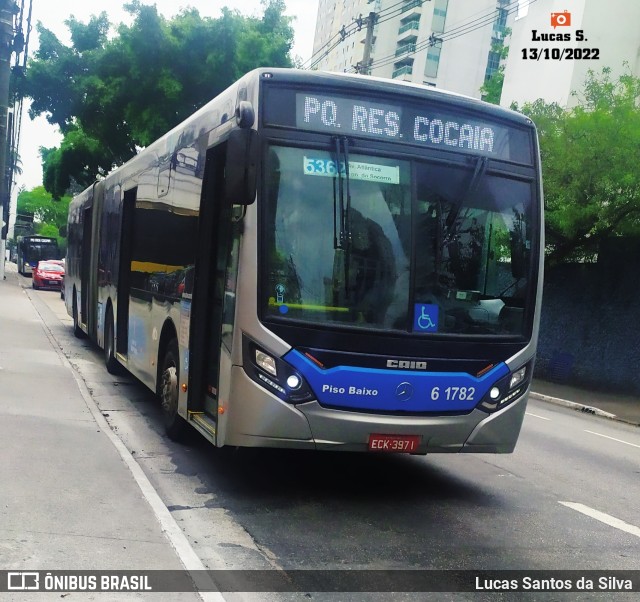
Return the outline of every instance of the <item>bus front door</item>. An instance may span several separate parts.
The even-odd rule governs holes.
[[[205,415],[208,422],[217,422],[218,408],[223,315],[225,296],[225,282],[230,234],[230,207],[224,201],[224,171],[225,143],[208,151],[200,207],[200,215],[194,283],[192,311],[190,318],[190,356],[194,361],[190,361],[188,407],[190,412]]]

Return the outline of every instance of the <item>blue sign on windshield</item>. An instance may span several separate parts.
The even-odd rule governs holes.
[[[414,307],[414,319],[413,330],[416,332],[438,332],[439,309],[438,305],[432,304],[425,304],[417,303]]]

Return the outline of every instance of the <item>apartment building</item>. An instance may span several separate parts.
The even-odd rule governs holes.
[[[517,13],[518,0],[320,0],[318,11],[312,68],[322,70],[367,73],[376,76],[426,84],[479,98],[481,85],[497,70],[501,59],[494,46],[502,41],[505,28],[511,26]],[[367,34],[370,23],[375,23],[370,38],[371,44],[367,45]],[[368,65],[363,64],[368,50],[369,56]]]
[[[366,30],[364,20],[374,5],[366,0],[319,0],[311,65],[313,69],[337,72],[353,72],[355,65],[362,59]],[[363,19],[358,31],[357,21],[359,17]],[[374,4],[381,4],[380,0]],[[347,27],[350,32],[347,36]]]

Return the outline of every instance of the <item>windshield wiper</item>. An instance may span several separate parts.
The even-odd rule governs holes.
[[[346,297],[349,298],[350,280],[349,268],[352,242],[350,178],[349,169],[349,143],[347,137],[334,137],[336,162],[336,176],[334,180],[334,249],[344,251],[344,276]],[[344,174],[342,169],[344,164]]]
[[[470,182],[463,196],[460,200],[459,204],[453,206],[449,212],[445,220],[445,225],[443,239],[442,243],[443,245],[452,240],[455,236],[460,225],[458,218],[463,207],[468,207],[468,202],[479,186],[480,182],[486,171],[488,161],[486,157],[479,157],[476,163],[475,169]]]
[[[340,138],[336,136],[333,140],[335,144],[335,155],[336,175],[333,180],[334,205],[333,206],[334,228],[334,250],[343,249],[344,235],[344,197],[343,182],[340,171],[341,171],[340,164],[341,157]]]
[[[349,162],[349,143],[347,137],[334,137],[336,162],[336,176],[334,179],[334,248],[339,249],[348,250],[351,244],[352,233],[351,230],[351,202],[350,185]],[[345,201],[345,191],[346,193],[346,204]],[[336,223],[339,225],[336,229]],[[344,165],[344,173],[342,168]]]
[[[445,218],[444,199],[438,195],[436,199],[436,210],[437,238],[435,264],[435,281],[438,286],[441,282],[441,275],[443,271],[444,255],[444,250],[454,239],[461,224],[459,218],[463,207],[468,207],[470,199],[479,186],[480,182],[486,171],[488,161],[486,157],[479,157],[476,162],[474,172],[466,189],[457,203],[453,201],[446,203],[451,206]]]

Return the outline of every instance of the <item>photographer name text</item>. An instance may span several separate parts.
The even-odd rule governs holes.
[[[600,49],[584,47],[544,47],[526,47],[521,49],[522,59],[535,61],[546,60],[560,61],[565,60],[600,60]],[[567,42],[582,43],[588,41],[583,29],[578,29],[573,32],[543,32],[533,28],[531,38],[531,42]],[[550,14],[550,26],[554,29],[572,27],[572,14],[566,10],[562,12],[555,12]]]
[[[519,579],[490,579],[475,577],[475,591],[486,591],[490,592],[505,591],[511,591],[524,592],[528,591],[549,592],[565,591],[565,592],[588,591],[617,592],[634,591],[632,579],[619,578],[614,576],[602,576],[594,579],[582,577],[576,579],[544,578],[535,578],[526,576]]]

